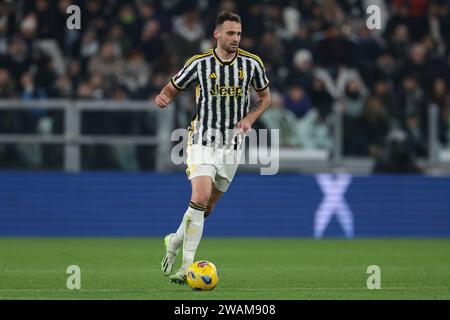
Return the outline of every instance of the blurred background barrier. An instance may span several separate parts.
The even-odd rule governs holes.
[[[171,159],[172,147],[180,141],[171,141],[171,134],[177,127],[177,102],[163,110],[148,101],[82,100],[49,99],[24,101],[12,99],[0,99],[0,113],[8,117],[25,120],[38,114],[46,114],[31,121],[34,130],[28,130],[24,127],[14,130],[0,131],[0,164],[10,169],[40,169],[61,170],[76,172],[83,170],[166,171],[183,171],[185,167],[175,165]],[[450,159],[449,152],[442,148],[438,138],[439,117],[437,105],[431,104],[428,108],[427,144],[426,157],[417,156],[404,131],[397,128],[390,131],[380,149],[377,157],[343,155],[346,138],[343,129],[345,123],[343,109],[336,103],[330,116],[329,130],[330,140],[326,148],[314,148],[286,146],[283,142],[283,128],[272,126],[255,127],[255,129],[280,129],[280,151],[279,155],[280,171],[311,173],[321,172],[382,173],[428,173],[436,175],[443,175],[450,173]],[[255,172],[259,170],[259,165],[244,164],[240,170]]]
[[[253,174],[238,174],[230,189],[207,220],[205,231],[205,236],[254,236],[349,237],[450,237],[450,179],[405,175],[354,176],[346,174],[297,175],[293,174],[281,174],[274,176],[257,176]],[[185,209],[190,193],[190,185],[183,174],[79,173],[44,173],[2,172],[0,179],[0,236],[162,236],[171,231]]]
[[[0,111],[7,117],[25,119],[32,117],[38,112],[46,116],[36,118],[32,125],[37,132],[27,130],[23,128],[16,130],[8,130],[0,134],[0,141],[3,145],[3,161],[7,161],[7,157],[12,157],[13,168],[22,169],[56,169],[74,172],[82,170],[95,168],[112,169],[108,164],[108,158],[116,161],[117,169],[130,170],[138,170],[141,159],[138,153],[138,146],[150,146],[154,148],[148,153],[147,160],[154,161],[147,169],[163,171],[167,170],[171,146],[170,135],[174,128],[174,112],[173,105],[164,111],[151,105],[146,101],[118,101],[96,100],[87,101],[55,100],[32,100],[24,101],[8,99],[0,100]],[[109,154],[104,154],[99,146],[108,146]]]

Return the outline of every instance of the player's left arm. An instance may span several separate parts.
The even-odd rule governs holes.
[[[256,91],[257,100],[254,105],[250,107],[249,111],[246,116],[239,121],[236,125],[236,127],[244,132],[248,131],[256,120],[269,108],[271,100],[269,87],[267,86],[264,90]]]

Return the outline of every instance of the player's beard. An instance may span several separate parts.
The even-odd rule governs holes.
[[[239,43],[232,45],[232,42],[228,43],[230,44],[224,43],[220,43],[220,45],[224,51],[226,51],[228,53],[236,53],[238,46],[239,48]]]
[[[227,46],[222,46],[222,47],[226,52],[231,54],[232,53],[236,53],[237,51],[237,49],[239,45],[239,43],[235,44],[229,43],[231,44],[225,45]]]

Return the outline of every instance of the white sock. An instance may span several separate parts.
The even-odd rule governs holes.
[[[180,248],[183,242],[184,236],[184,232],[186,224],[187,219],[188,220],[190,206],[187,211],[186,211],[180,224],[174,236],[170,239],[169,244],[170,249],[174,252]]]
[[[200,242],[202,236],[204,223],[204,213],[205,209],[204,206],[198,205],[191,202],[189,208],[187,212],[187,220],[186,218],[183,246],[183,256],[182,267],[189,267],[194,261],[195,254],[198,246]]]
[[[185,232],[186,222],[189,218],[188,218],[193,210],[196,210],[190,207],[192,206],[188,206],[188,208],[183,217],[182,221],[179,226],[175,234],[170,240],[169,244],[170,248],[170,250],[174,252],[180,248],[183,243],[184,237]],[[196,207],[200,209],[201,206]],[[196,205],[194,204],[194,206],[198,206]]]

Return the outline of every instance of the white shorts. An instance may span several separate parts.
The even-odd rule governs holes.
[[[186,172],[189,180],[195,177],[202,176],[207,176],[211,177],[215,185],[216,189],[222,192],[226,192],[238,168],[242,153],[242,150],[216,148],[197,144],[187,146],[187,168]]]

